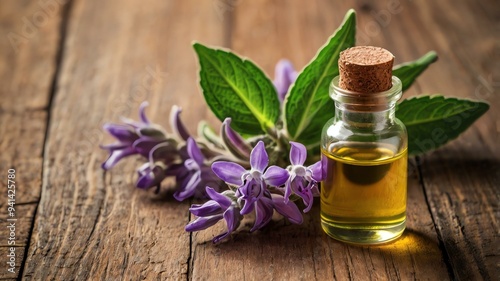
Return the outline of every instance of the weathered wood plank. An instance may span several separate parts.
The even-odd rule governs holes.
[[[171,104],[176,103],[186,107],[183,118],[193,132],[197,126],[195,121],[206,117],[207,111],[200,99],[196,82],[196,62],[190,45],[193,38],[212,44],[220,45],[223,41],[221,22],[211,2],[177,1],[73,1],[68,22],[61,70],[54,99],[44,161],[42,194],[23,276],[27,280],[174,280],[185,279],[188,270],[190,234],[184,231],[184,226],[188,221],[188,202],[179,203],[173,200],[168,191],[162,191],[159,195],[133,188],[136,178],[133,172],[140,161],[125,161],[106,174],[99,167],[107,155],[97,145],[113,141],[101,132],[100,127],[104,121],[117,121],[120,115],[136,118],[139,103],[148,99],[152,105],[147,111],[149,117],[167,127]]]
[[[0,201],[0,236],[2,240],[0,244],[0,280],[16,279],[19,275],[29,241],[33,219],[40,195],[42,171],[42,157],[47,118],[46,108],[49,102],[54,74],[56,70],[62,5],[54,1],[50,4],[33,1],[5,1],[0,4],[0,33],[2,37],[0,41],[0,168],[2,175],[2,186],[4,187]],[[7,175],[9,169],[15,169],[15,194],[14,217],[10,216],[8,210]],[[13,272],[7,270],[11,267],[7,262],[13,261],[10,247],[14,247],[15,259]],[[11,223],[15,224],[15,228],[7,228]],[[6,221],[9,219],[16,219],[16,221]]]
[[[0,243],[0,261],[4,267],[0,271],[0,278],[16,278],[19,274],[21,265],[24,259],[24,252],[28,245],[33,221],[40,194],[42,166],[42,148],[46,123],[46,113],[42,111],[29,111],[23,115],[4,112],[0,113],[2,124],[0,128],[0,149],[2,153],[0,157],[0,167],[4,181],[4,195],[0,202],[0,220],[2,224],[0,235],[3,239]],[[14,188],[10,188],[16,193],[7,193],[7,179],[9,169],[14,169]],[[15,266],[14,272],[8,270],[12,266],[6,262],[14,262]],[[13,199],[9,205],[8,194],[14,195]],[[7,208],[14,207],[12,214]],[[15,257],[6,257],[14,252]],[[13,252],[11,247],[15,247]]]
[[[25,110],[44,109],[48,104],[53,77],[56,70],[56,63],[59,40],[61,13],[63,6],[55,0],[50,0],[46,3],[23,0],[25,1],[2,2],[0,12],[0,26],[2,33],[2,40],[0,40],[1,59],[0,64],[0,91],[2,98],[0,105],[0,111],[15,112],[19,113]]]
[[[117,120],[120,115],[135,117],[138,104],[146,98],[153,105],[147,110],[150,117],[165,126],[171,103],[177,103],[187,109],[182,115],[193,132],[199,119],[207,118],[216,123],[206,108],[197,89],[195,56],[188,46],[193,38],[208,44],[230,46],[241,54],[254,59],[271,75],[275,61],[283,57],[291,59],[300,69],[337,26],[348,8],[355,7],[359,13],[358,41],[389,48],[400,62],[413,59],[431,49],[436,49],[442,60],[430,69],[408,94],[412,95],[428,91],[488,100],[496,109],[499,101],[493,98],[498,86],[496,57],[499,53],[494,30],[487,27],[498,22],[498,7],[493,2],[467,3],[392,1],[374,4],[368,0],[354,3],[245,1],[150,1],[107,1],[103,3],[74,1],[64,48],[63,66],[58,81],[44,163],[43,192],[24,273],[24,279],[103,279],[107,280],[170,279],[294,279],[449,279],[446,263],[455,279],[493,279],[499,272],[498,240],[499,196],[498,113],[490,112],[458,140],[440,150],[421,159],[420,174],[413,170],[409,179],[408,229],[403,238],[389,245],[377,247],[354,247],[336,242],[322,233],[319,223],[318,207],[314,208],[303,225],[285,227],[281,222],[257,234],[238,233],[231,242],[213,246],[209,240],[223,228],[193,234],[190,252],[190,236],[182,230],[188,220],[187,203],[176,203],[166,190],[158,195],[133,189],[132,171],[140,162],[129,161],[104,174],[99,166],[106,154],[97,148],[98,143],[111,141],[96,127],[104,121]],[[23,203],[18,214],[23,218],[20,238],[26,239],[39,195],[43,135],[47,115],[43,110],[48,104],[51,81],[55,68],[58,33],[50,32],[57,29],[60,19],[56,16],[39,28],[35,36],[23,43],[21,55],[2,51],[12,47],[9,42],[1,40],[0,76],[2,101],[0,105],[1,167],[3,172],[14,164],[23,185],[33,187],[21,189]],[[24,23],[22,17],[13,13],[1,17],[1,29],[16,30],[12,24]],[[39,9],[35,1],[25,7],[17,0],[22,15],[33,16]],[[15,143],[19,144],[14,152],[3,153]],[[2,3],[1,14],[9,11],[6,3]],[[11,137],[4,138],[6,132],[14,132]],[[444,248],[444,261],[439,245]],[[18,66],[10,73],[10,65]]]
[[[216,229],[193,234],[193,254],[192,279],[197,280],[247,279],[254,280],[396,280],[424,279],[433,280],[445,280],[449,278],[431,216],[428,209],[416,167],[410,170],[408,194],[408,229],[402,238],[388,245],[373,247],[360,247],[343,244],[330,238],[320,229],[319,204],[315,206],[302,225],[292,225],[284,227],[281,223],[263,231],[252,234],[245,233],[252,225],[244,225],[242,233],[234,235],[233,240],[219,245],[213,245],[210,240],[224,229],[223,223]],[[316,51],[326,40],[340,23],[348,8],[353,7],[358,10],[358,31],[370,30],[374,24],[379,25],[373,13],[387,8],[387,6],[373,6],[369,3],[357,6],[350,3],[329,3],[325,1],[309,2],[307,6],[300,2],[284,1],[280,2],[254,1],[250,3],[242,2],[234,8],[234,24],[232,46],[237,52],[254,60],[272,75],[274,65],[279,58],[286,57],[292,60],[299,69],[313,57]],[[399,50],[399,43],[406,38],[401,24],[411,11],[406,7],[402,7],[396,15],[392,15],[390,25],[380,27],[380,31],[375,33],[358,34],[358,38],[363,39],[365,44],[379,45],[395,51],[396,55],[406,56],[398,61],[414,59],[421,55],[413,50]]]
[[[415,173],[409,180],[408,228],[402,238],[393,243],[381,246],[363,247],[352,246],[335,241],[322,232],[320,225],[318,203],[305,218],[303,225],[291,225],[283,226],[282,222],[265,230],[251,234],[247,232],[251,226],[251,222],[243,227],[242,232],[233,236],[233,240],[217,245],[211,244],[211,239],[225,228],[221,225],[213,230],[209,230],[193,234],[193,269],[192,276],[194,280],[234,280],[239,279],[262,280],[365,280],[369,279],[380,280],[448,280],[448,275],[438,243],[433,225],[422,191]]]
[[[434,43],[442,61],[431,70],[433,78],[420,85],[424,91],[439,91],[445,94],[487,101],[491,106],[490,111],[462,136],[445,147],[422,158],[421,168],[426,192],[436,226],[443,244],[447,258],[453,271],[453,277],[458,280],[494,280],[500,275],[500,256],[498,251],[500,238],[500,193],[498,188],[500,184],[500,151],[498,145],[500,115],[497,109],[500,105],[500,100],[494,96],[498,93],[500,44],[497,38],[500,12],[498,4],[493,1],[484,1],[479,5],[473,1],[463,1],[448,13],[440,12],[447,9],[446,3],[435,3],[436,6],[422,3],[414,15],[417,23],[426,17],[435,19],[431,30],[438,30],[426,36]]]

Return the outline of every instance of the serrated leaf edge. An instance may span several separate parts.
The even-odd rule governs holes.
[[[257,117],[257,119],[263,128],[262,128],[265,132],[265,128],[269,128],[273,127],[276,120],[269,120],[256,108],[253,105],[241,92],[233,83],[224,76],[222,71],[219,68],[209,56],[205,56],[206,59],[210,61],[214,68],[218,71],[220,75],[231,87],[238,95],[238,96],[245,104],[249,108],[253,115]],[[211,48],[197,42],[192,45],[195,49],[197,54],[200,55],[197,48],[199,46],[217,52],[226,54],[234,57],[242,62],[243,64],[248,63],[255,67],[259,71],[260,71],[267,80],[272,84],[271,80],[267,76],[257,65],[250,60],[246,58],[241,57],[230,51],[228,51],[218,48]],[[200,74],[202,70],[200,66]],[[278,113],[277,117],[280,115]],[[224,117],[229,117],[228,115]],[[201,90],[204,92],[204,89]],[[201,80],[201,74],[200,77]]]
[[[442,95],[436,94],[432,95],[425,95],[413,97],[404,100],[403,102],[406,101],[411,101],[425,98],[429,98],[429,100],[431,100],[437,98],[443,98],[443,101],[450,100],[463,101],[472,102],[474,103],[486,105],[487,107],[486,112],[490,107],[489,103],[483,101],[479,101],[467,98],[447,97]],[[431,119],[425,119],[425,120],[413,123],[411,122],[404,122],[405,126],[411,126],[423,124],[438,121],[444,117],[439,117],[441,118]],[[459,114],[468,110],[466,108],[465,110],[458,112],[452,115],[454,115]],[[425,108],[420,109],[425,111]],[[395,116],[399,119],[397,115]]]
[[[347,22],[349,20],[354,16],[354,18],[356,14],[354,9],[350,9],[346,14],[342,23],[335,31],[332,36],[330,36],[325,44],[323,45],[312,59],[299,73],[303,73],[303,72],[307,67],[311,66],[325,47],[328,46],[331,41]],[[283,110],[282,108],[284,119],[283,117],[284,127],[286,129],[288,137],[291,137],[288,128],[287,120],[286,115],[287,114],[286,107],[287,102],[290,96],[291,95],[287,94],[284,102],[283,103]],[[303,123],[306,118],[301,118],[301,120],[295,134],[291,139],[296,139],[305,128]],[[326,75],[324,70],[319,81],[315,86],[314,91],[315,93],[320,85],[320,81],[322,81]],[[306,109],[307,110],[311,107],[313,99],[309,99]],[[295,81],[289,88],[289,92],[290,94],[295,85]],[[334,61],[333,56],[328,63],[329,67]],[[341,44],[339,44],[339,49],[345,41],[347,36],[344,37]],[[353,29],[356,29],[355,25]],[[346,35],[349,33],[346,31]]]

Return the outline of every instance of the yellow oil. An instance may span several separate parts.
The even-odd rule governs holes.
[[[375,147],[360,143],[356,145],[351,144],[347,147],[334,148],[329,151],[322,150],[323,157],[327,158],[327,176],[321,187],[321,217],[322,227],[327,234],[335,239],[350,243],[361,244],[377,244],[391,241],[399,237],[404,231],[406,224],[407,176],[407,150],[399,151],[387,147],[379,146]]]

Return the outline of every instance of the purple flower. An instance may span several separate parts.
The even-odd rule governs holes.
[[[148,162],[142,165],[138,170],[139,177],[136,184],[137,188],[146,189],[150,188],[154,186],[158,186],[165,177],[166,177],[165,172],[165,164],[162,162],[156,162],[152,165]]]
[[[273,206],[270,194],[267,189],[267,185],[278,186],[283,185],[287,180],[289,176],[286,170],[277,166],[271,166],[266,170],[269,160],[263,141],[259,141],[257,145],[252,150],[250,156],[250,161],[251,169],[247,170],[236,163],[222,161],[216,162],[212,164],[212,169],[218,177],[227,183],[238,187],[236,194],[244,203],[240,213],[244,215],[249,213],[255,209],[256,211],[256,221],[251,231],[259,228],[268,223],[272,216]]]
[[[268,223],[272,218],[274,210],[274,206],[270,192],[267,190],[265,190],[262,196],[251,205],[255,210],[255,221],[254,225],[250,230],[250,232],[260,229]],[[243,199],[245,196],[243,194]],[[243,212],[243,208],[242,210],[241,212]],[[247,200],[244,201],[247,202]]]
[[[123,158],[135,154],[139,154],[145,157],[149,157],[152,149],[162,143],[168,141],[164,132],[159,126],[150,123],[145,114],[145,109],[148,104],[145,102],[140,105],[140,116],[141,122],[136,122],[128,119],[124,119],[125,125],[119,124],[105,124],[103,128],[119,141],[109,145],[101,146],[101,148],[108,150],[110,154],[107,160],[102,165],[103,170],[108,170],[118,163]]]
[[[297,77],[297,73],[294,69],[290,61],[284,59],[279,61],[276,65],[275,70],[275,78],[273,82],[276,88],[280,101],[283,101],[290,87],[294,82]]]
[[[205,193],[205,186],[208,185],[218,189],[219,184],[219,180],[213,173],[210,168],[204,163],[205,159],[200,149],[192,137],[187,138],[187,156],[184,160],[183,164],[175,164],[170,166],[166,171],[166,175],[175,175],[180,188],[174,193],[174,197],[179,201],[182,201],[192,196],[199,197],[204,197]]]
[[[285,202],[284,196],[277,194],[272,194],[266,189],[263,196],[258,200],[254,203],[255,207],[255,221],[254,225],[250,231],[252,232],[265,226],[272,218],[273,212],[275,208],[279,213],[290,220],[292,223],[299,224],[303,223],[303,218],[301,212],[293,201]]]
[[[195,204],[190,207],[190,212],[199,217],[188,224],[185,228],[186,231],[197,231],[202,230],[214,225],[224,217],[227,227],[227,231],[213,238],[213,242],[216,243],[227,237],[232,232],[236,230],[240,223],[242,217],[240,214],[240,210],[233,191],[226,191],[221,194],[216,192],[215,190],[209,187],[206,187],[206,192],[210,200],[201,205]]]
[[[170,125],[172,130],[177,136],[179,138],[185,141],[190,137],[190,135],[184,125],[180,119],[180,113],[182,112],[181,108],[175,105],[174,105],[171,110],[170,119]]]
[[[290,176],[285,185],[285,202],[287,202],[292,192],[301,197],[306,207],[303,212],[307,212],[311,209],[313,202],[313,197],[319,195],[318,187],[318,183],[323,180],[322,162],[320,161],[308,167],[303,166],[307,156],[307,150],[303,144],[295,142],[290,142],[291,146],[290,153],[290,160],[291,164],[288,168]]]
[[[268,184],[275,186],[279,186],[284,184],[288,177],[288,172],[284,169],[277,166],[272,166],[265,170],[269,162],[268,155],[265,149],[263,141],[259,141],[251,152],[250,159],[251,170],[247,170],[237,163],[223,161],[219,161],[212,164],[212,169],[218,177],[227,183],[238,187],[238,192],[243,196],[242,199],[246,201],[242,210],[242,215],[247,214],[253,210],[253,205],[264,193]]]
[[[240,159],[247,161],[249,160],[251,151],[252,149],[250,145],[236,132],[230,127],[231,122],[231,118],[226,118],[223,123],[221,127],[221,131],[220,133],[222,141],[227,149],[229,151],[235,156]]]
[[[274,207],[280,214],[287,218],[293,223],[297,224],[301,224],[303,222],[303,218],[302,214],[296,205],[293,201],[288,200],[287,199],[285,203],[285,199],[282,195],[276,194],[271,194]]]

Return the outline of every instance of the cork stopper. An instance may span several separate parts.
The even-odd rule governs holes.
[[[360,93],[371,93],[382,92],[388,90],[392,87],[392,69],[394,60],[394,56],[388,51],[380,47],[366,46],[357,46],[341,51],[338,63],[339,67],[339,87],[345,90]]]

